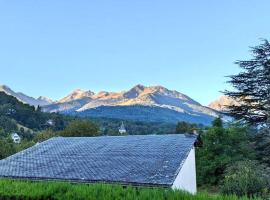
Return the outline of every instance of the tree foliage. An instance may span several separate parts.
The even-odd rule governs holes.
[[[7,132],[16,131],[20,131],[16,124],[24,125],[22,126],[32,129],[36,131],[41,130],[48,128],[55,130],[62,130],[70,120],[70,118],[59,114],[53,113],[46,113],[42,112],[40,108],[36,108],[27,104],[25,104],[19,101],[14,97],[8,95],[3,92],[0,92],[0,126]],[[48,120],[54,121],[53,125],[48,124]]]
[[[100,131],[102,135],[119,135],[119,126],[120,128],[122,121],[124,124],[128,134],[131,135],[136,135],[141,134],[139,135],[156,134],[170,134],[175,133],[175,124],[166,123],[162,122],[150,122],[136,121],[119,119],[103,118],[88,118],[95,123],[100,127]]]
[[[15,146],[14,146],[13,142],[7,139],[0,139],[0,160],[16,152]]]
[[[57,136],[57,132],[54,131],[50,129],[46,129],[48,130],[44,130],[40,132],[37,134],[36,135],[34,139],[34,141],[38,142],[42,142],[51,138]]]
[[[226,170],[226,174],[224,182],[223,181],[222,192],[225,194],[234,194],[238,196],[246,196],[250,197],[259,196],[264,197],[268,196],[270,179],[269,170],[266,166],[262,165],[255,161],[251,161],[248,160],[244,161],[236,162]]]
[[[270,167],[270,133],[270,129],[266,128],[259,130],[257,134],[256,133],[253,139],[254,143],[254,148],[256,152],[256,157],[258,161],[267,165]]]
[[[229,83],[236,89],[233,91],[226,91],[225,94],[231,97],[240,104],[238,105],[229,106],[229,113],[233,115],[237,119],[243,120],[245,122],[258,125],[258,124],[267,125],[270,129],[270,45],[267,40],[263,40],[263,43],[255,47],[251,48],[251,50],[253,57],[251,60],[241,61],[237,61],[236,64],[243,70],[239,74],[230,76],[230,80]]]
[[[198,183],[200,186],[205,185],[215,185],[219,183],[223,180],[225,171],[227,167],[234,162],[248,158],[252,159],[254,157],[254,153],[252,150],[248,135],[247,128],[241,126],[237,124],[231,124],[228,128],[224,128],[222,124],[216,123],[221,121],[219,119],[214,121],[212,126],[208,130],[201,134],[201,139],[204,147],[197,148],[196,158],[197,166],[197,173]]]
[[[59,135],[67,137],[81,137],[98,136],[99,134],[99,127],[94,123],[89,120],[84,119],[76,119],[78,120],[71,121],[69,125],[62,131],[59,131]]]
[[[184,134],[185,133],[191,133],[195,130],[198,130],[199,129],[197,124],[193,124],[185,122],[186,121],[180,121],[182,122],[178,122],[176,126],[176,133]]]

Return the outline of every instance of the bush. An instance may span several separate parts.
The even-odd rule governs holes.
[[[242,196],[244,195],[249,197],[258,196],[266,196],[269,191],[269,177],[270,179],[269,173],[270,171],[264,165],[260,165],[260,164],[254,161],[242,161],[236,163],[227,169],[227,171],[222,189],[223,194],[234,194],[238,196]]]

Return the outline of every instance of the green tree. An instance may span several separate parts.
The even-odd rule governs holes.
[[[213,128],[214,127],[217,127],[222,128],[223,127],[223,123],[221,118],[216,118],[212,123]]]
[[[2,127],[0,125],[0,139],[1,139],[7,136],[7,135]]]
[[[253,56],[252,60],[238,61],[236,63],[242,70],[239,74],[230,76],[230,80],[229,83],[236,89],[233,91],[225,91],[225,94],[231,97],[235,100],[239,102],[239,105],[234,105],[229,107],[229,113],[237,119],[241,120],[248,123],[257,125],[259,124],[268,126],[270,129],[270,45],[268,41],[264,40],[262,44],[251,49]]]
[[[16,148],[12,141],[8,139],[0,139],[0,160],[9,156],[15,153],[16,153]]]
[[[17,125],[15,121],[6,116],[0,116],[0,128],[1,126],[3,130],[4,129],[5,132],[17,131],[18,127],[17,129]]]
[[[267,164],[270,168],[270,136],[269,129],[261,129],[258,134],[255,134],[254,139],[254,148],[256,152],[256,159],[261,162]]]
[[[78,120],[71,121],[69,125],[62,131],[59,131],[59,135],[69,137],[81,137],[86,136],[84,137],[94,136],[98,136],[99,134],[99,130],[98,126],[94,123],[88,120],[84,119],[76,119]]]
[[[176,133],[184,134],[185,133],[191,133],[195,130],[199,129],[198,128],[196,124],[192,124],[182,121],[180,122],[178,122],[176,126]]]
[[[44,130],[36,134],[35,139],[34,137],[34,141],[38,142],[42,142],[51,138],[57,136],[57,135],[58,134],[50,129],[46,129],[48,130]]]
[[[201,139],[204,147],[197,148],[196,159],[197,165],[197,169],[198,185],[215,185],[219,183],[224,177],[224,173],[226,168],[233,162],[241,160],[245,158],[253,158],[254,156],[249,139],[247,128],[241,126],[237,124],[232,124],[227,128],[223,128],[218,122],[218,126],[214,126],[210,127],[207,131],[201,134]],[[212,124],[217,125],[216,122]]]

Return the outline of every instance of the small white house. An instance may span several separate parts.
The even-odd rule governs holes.
[[[51,119],[50,119],[45,123],[50,126],[54,126],[54,121]]]
[[[21,138],[17,133],[13,133],[12,132],[11,137],[14,143],[20,143],[21,142]]]

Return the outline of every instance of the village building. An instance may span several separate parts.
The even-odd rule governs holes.
[[[12,139],[14,143],[20,143],[21,141],[21,137],[16,133],[12,133],[11,135],[11,139]]]
[[[46,124],[50,126],[54,126],[55,123],[54,122],[52,119],[48,119],[50,120],[47,120]]]
[[[55,180],[92,183],[113,183],[127,185],[157,187],[161,187],[185,190],[191,193],[196,193],[195,149],[194,144],[197,138],[195,135],[173,134],[169,135],[145,135],[123,136],[80,137],[56,137],[48,140],[0,161],[0,177],[33,180]]]

